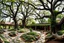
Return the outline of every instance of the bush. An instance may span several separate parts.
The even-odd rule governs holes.
[[[31,31],[29,32],[32,32],[32,28],[28,29]]]
[[[25,29],[21,29],[17,31],[20,33],[26,32],[26,30]]]
[[[61,30],[56,33],[59,35],[63,35],[64,34],[64,30]]]
[[[10,29],[7,31],[17,31],[14,29]]]
[[[29,42],[35,41],[39,39],[40,35],[35,32],[31,32],[24,34],[21,36],[19,37],[22,38],[24,41]]]

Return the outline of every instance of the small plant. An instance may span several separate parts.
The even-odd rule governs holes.
[[[10,29],[7,31],[17,31],[14,29]]]
[[[64,30],[61,30],[56,33],[59,35],[63,35],[64,34]]]
[[[26,30],[25,29],[21,29],[17,31],[20,33],[26,32]]]
[[[30,28],[30,32],[32,32],[32,28]]]
[[[0,34],[3,34],[5,31],[2,29],[0,29]]]
[[[38,40],[40,37],[40,35],[35,32],[30,32],[25,34],[24,33],[21,37],[20,35],[20,38],[27,42],[32,42]]]
[[[9,33],[7,34],[12,37],[16,36],[16,34],[14,31]]]
[[[48,33],[45,38],[45,40],[46,40],[52,37],[52,34]]]
[[[8,43],[9,43],[11,42],[5,41],[3,42]]]

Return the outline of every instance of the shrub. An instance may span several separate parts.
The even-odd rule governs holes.
[[[25,34],[24,34],[21,36],[19,37],[21,38],[25,41],[30,42],[35,41],[39,39],[40,35],[35,32],[30,32]]]
[[[7,31],[17,31],[14,29],[10,29]]]
[[[17,31],[20,33],[26,32],[26,30],[25,29],[21,29]]]
[[[32,32],[32,28],[28,29],[31,31],[29,32]]]
[[[63,35],[64,34],[64,30],[61,30],[56,33],[59,35]]]

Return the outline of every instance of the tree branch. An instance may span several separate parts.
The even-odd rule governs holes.
[[[64,12],[64,8],[63,7],[62,11],[61,11],[56,14],[62,14],[60,13]]]
[[[6,14],[3,12],[2,13],[7,16],[2,16],[6,18],[8,17],[11,17],[12,19],[11,15]]]
[[[56,8],[62,4],[62,2],[61,2],[54,7]]]
[[[4,3],[3,2],[2,0],[0,3],[9,7],[11,6]]]
[[[46,8],[44,4],[46,4],[41,0],[39,0],[42,4],[44,8],[45,10]]]
[[[46,1],[49,2],[50,4],[52,3],[48,0]]]
[[[15,14],[15,18],[17,14],[19,9],[20,4],[20,2],[18,6],[17,4],[17,8]]]
[[[42,16],[40,16],[40,12],[39,10],[39,14],[35,11],[36,14],[40,17]]]
[[[50,16],[44,16],[40,18],[34,18],[37,19],[41,19],[46,18],[50,18]]]
[[[14,17],[14,13],[11,7],[12,6],[9,7],[13,17]]]
[[[39,10],[51,10],[46,8],[45,9],[43,8],[38,8],[36,7],[32,4],[28,2],[20,1],[22,3],[23,2],[30,5],[36,9]]]

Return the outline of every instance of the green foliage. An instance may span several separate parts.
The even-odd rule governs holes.
[[[56,33],[59,35],[63,35],[64,34],[64,30],[61,30]]]
[[[47,22],[46,19],[42,18],[44,19],[39,19],[39,23],[46,23]]]
[[[48,23],[51,23],[51,21],[48,17]]]
[[[57,18],[61,18],[60,19],[64,17],[64,15],[63,14],[59,14],[58,13]]]
[[[8,43],[9,43],[11,42],[5,41],[3,42]]]
[[[8,31],[16,31],[16,29],[10,28],[12,29],[8,29]]]
[[[27,21],[28,19],[27,24],[27,25],[34,24],[36,24],[35,20],[32,18],[28,18]]]
[[[3,2],[15,2],[17,0],[3,0]]]
[[[32,28],[30,28],[30,32],[32,32]]]
[[[48,32],[47,37],[51,36],[50,32],[49,34]]]
[[[57,14],[59,12],[55,10],[54,9],[54,13]]]
[[[26,1],[24,0],[19,0],[22,1]]]
[[[35,41],[39,39],[39,34],[38,34],[35,32],[30,32],[25,34],[24,34],[20,37],[23,38],[25,41],[30,42]]]
[[[51,24],[32,24],[30,25],[26,25],[29,26],[49,26]]]
[[[64,30],[64,24],[62,24],[61,29]]]
[[[35,24],[35,22],[32,22],[32,24]]]
[[[26,32],[26,30],[24,29],[19,29],[18,32],[21,33]]]

